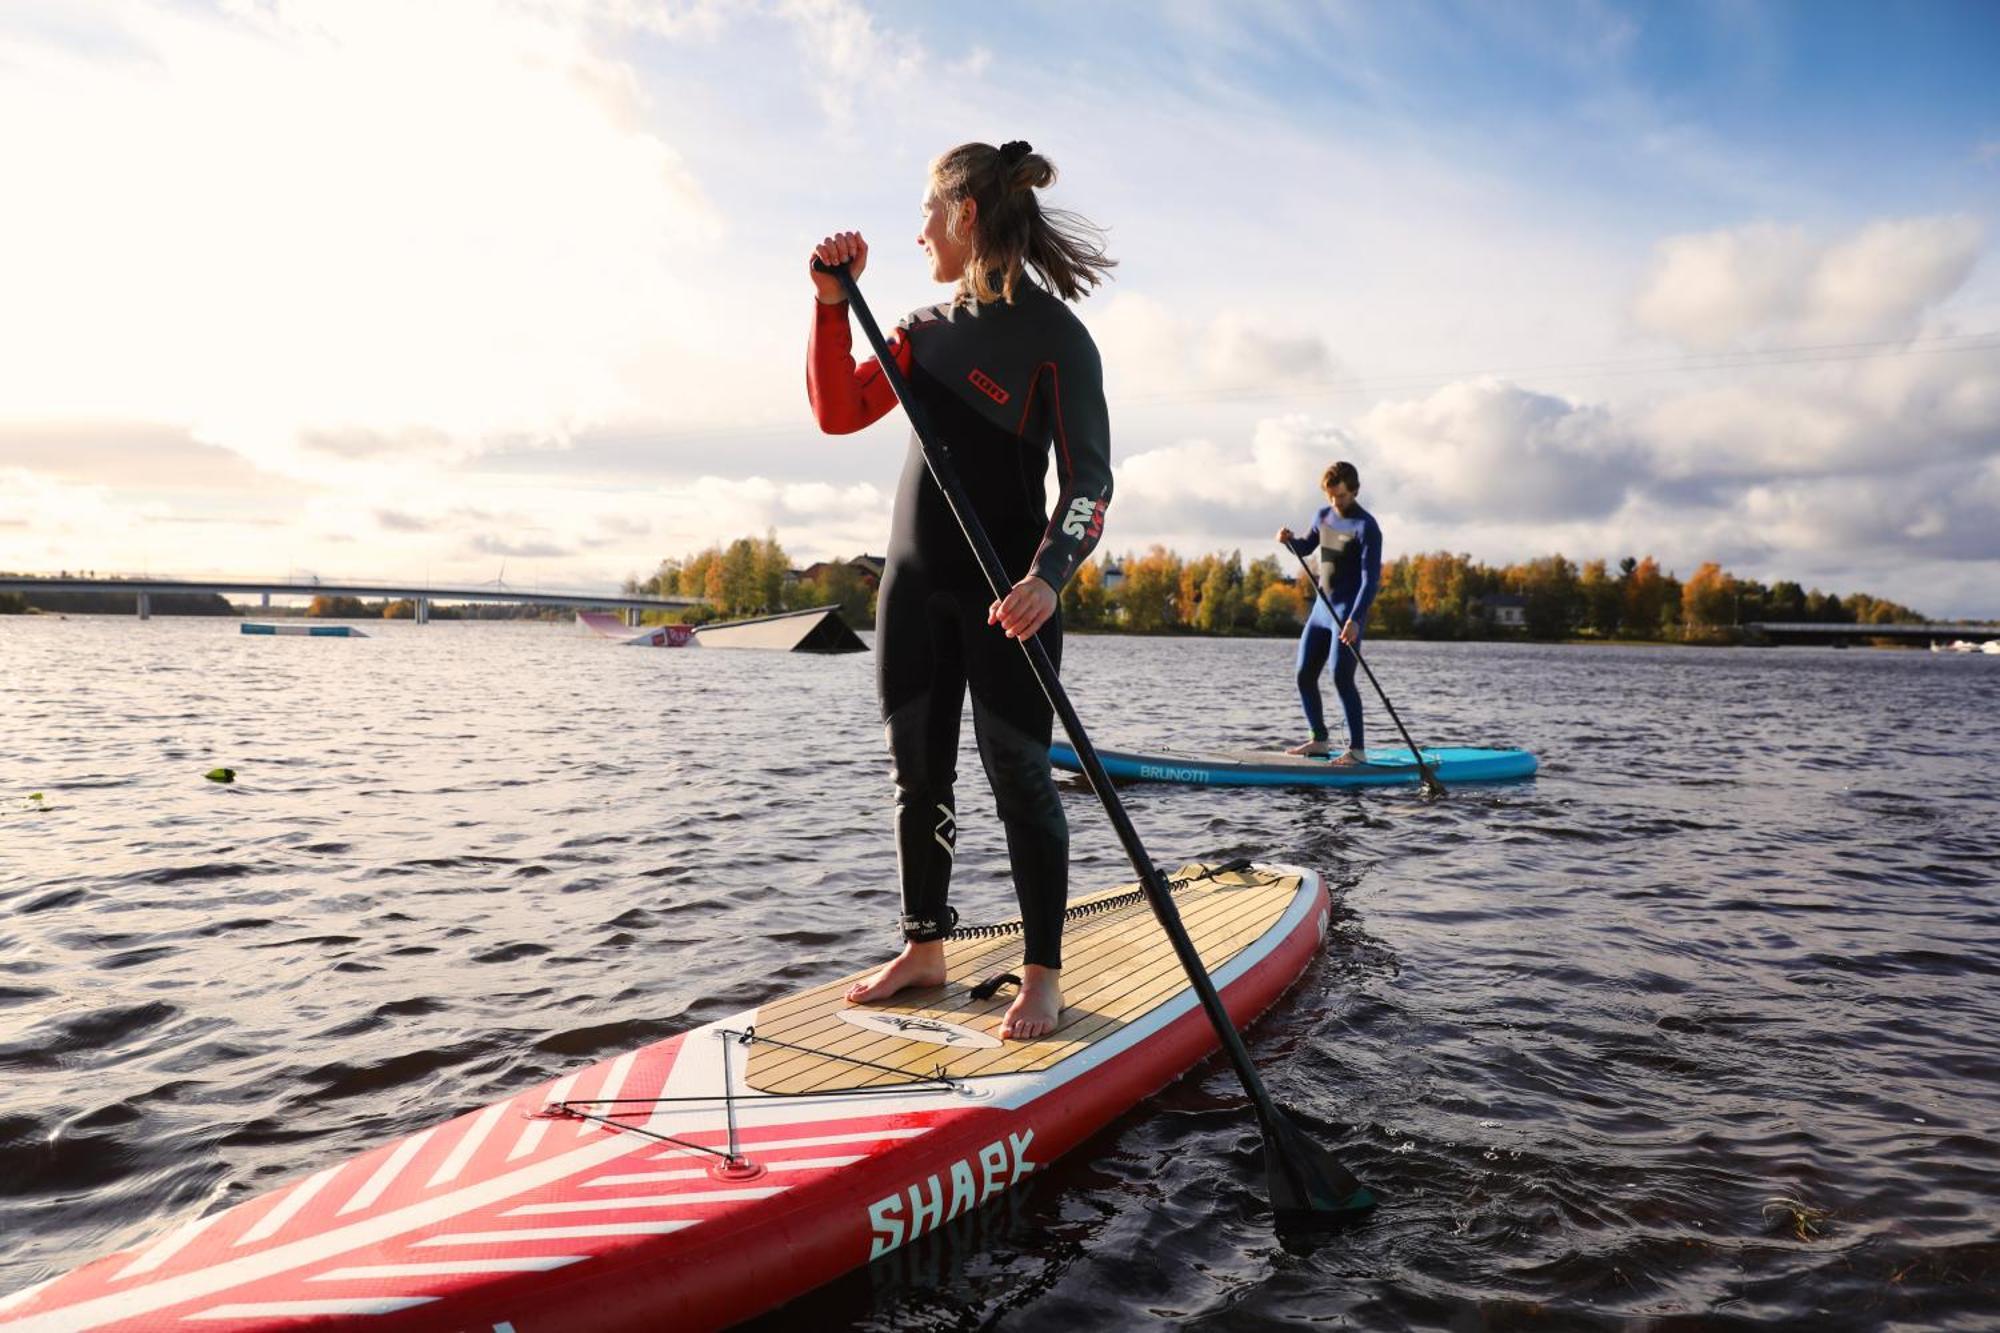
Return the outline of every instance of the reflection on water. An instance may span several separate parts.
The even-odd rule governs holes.
[[[1305,1257],[1278,1248],[1262,1211],[1262,1154],[1227,1065],[1204,1066],[1003,1202],[758,1324],[761,1328],[1256,1327],[1311,1320],[1363,1328],[1991,1326],[1999,1316],[1992,1200],[2000,1196],[2000,915],[1992,866],[2000,861],[2000,665],[1990,659],[1873,652],[1609,649],[1381,642],[1370,659],[1420,742],[1525,745],[1543,758],[1538,778],[1424,801],[1413,788],[1357,793],[1127,787],[1128,807],[1159,862],[1244,853],[1320,867],[1337,895],[1332,947],[1251,1038],[1277,1095],[1312,1118],[1386,1201],[1370,1224]],[[0,1157],[0,1288],[11,1290],[160,1226],[591,1060],[836,975],[890,951],[897,904],[871,658],[629,650],[538,626],[384,625],[371,640],[245,640],[223,621],[0,619]],[[1268,744],[1297,739],[1287,642],[1073,638],[1068,683],[1097,740],[1121,748]],[[969,921],[1012,914],[1003,847],[984,788],[963,791],[958,903]],[[1087,790],[1068,782],[1079,892],[1124,879],[1122,855]]]

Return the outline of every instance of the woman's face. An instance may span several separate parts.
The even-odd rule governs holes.
[[[976,208],[975,202],[969,199],[960,204],[960,233],[967,239],[954,239],[949,233],[949,206],[934,188],[926,193],[922,207],[924,222],[917,241],[930,258],[933,278],[938,282],[955,283],[962,277],[970,250],[969,236]]]

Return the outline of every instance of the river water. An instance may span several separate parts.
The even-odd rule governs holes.
[[[1414,789],[1350,793],[1128,786],[1128,809],[1160,863],[1243,853],[1321,868],[1336,896],[1331,947],[1249,1037],[1272,1085],[1384,1199],[1371,1221],[1306,1255],[1280,1249],[1268,1229],[1256,1135],[1228,1066],[1207,1064],[990,1209],[758,1322],[758,1329],[1267,1328],[1279,1323],[1367,1329],[1987,1328],[2000,1320],[2000,659],[1860,650],[1718,650],[1380,642],[1370,659],[1420,741],[1534,748],[1540,776],[1425,801]],[[371,625],[368,641],[244,638],[225,620],[0,618],[0,1291],[15,1287],[562,1071],[849,971],[892,950],[896,892],[871,657],[627,650],[544,625]],[[1073,638],[1065,678],[1104,746],[1242,747],[1297,738],[1286,641]],[[958,904],[969,921],[1013,916],[1001,838],[971,752],[962,761]],[[1079,893],[1128,878],[1117,844],[1086,788],[1067,786]]]

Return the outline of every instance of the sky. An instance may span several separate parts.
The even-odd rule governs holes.
[[[863,287],[884,317],[943,299],[914,244],[929,159],[959,142],[1029,139],[1062,173],[1046,199],[1107,227],[1117,277],[1078,308],[1104,355],[1117,480],[1103,549],[1267,552],[1275,528],[1309,518],[1326,462],[1354,460],[1390,553],[1453,549],[1495,564],[1559,551],[1577,560],[1651,554],[1683,575],[1712,559],[1740,576],[1888,596],[1939,617],[2000,616],[2000,11],[1991,3],[1145,3],[945,5],[825,0],[7,0],[0,27],[0,570],[371,578],[605,590],[667,558],[772,529],[797,563],[882,551],[906,434],[894,418],[853,437],[819,435],[802,389],[810,245],[833,229],[861,229],[875,250]]]

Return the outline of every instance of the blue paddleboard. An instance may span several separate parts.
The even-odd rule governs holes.
[[[1166,752],[1151,755],[1102,750],[1097,754],[1114,780],[1172,782],[1211,785],[1275,786],[1357,786],[1415,784],[1422,779],[1409,748],[1368,748],[1366,764],[1334,765],[1324,758],[1294,756],[1278,751],[1249,751],[1194,755]],[[1523,778],[1536,773],[1537,759],[1526,750],[1441,747],[1424,749],[1421,754],[1437,779],[1446,785]],[[1053,766],[1073,772],[1083,771],[1072,746],[1060,739],[1050,747]]]

